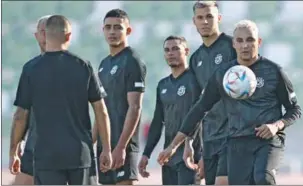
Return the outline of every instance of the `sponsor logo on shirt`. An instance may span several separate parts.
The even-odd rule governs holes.
[[[103,68],[101,68],[100,67],[99,72],[102,72]]]
[[[200,67],[201,66],[203,62],[201,61],[199,61],[197,65],[197,67]]]
[[[117,173],[117,177],[121,177],[125,175],[125,172],[123,171],[121,171]]]
[[[165,94],[167,91],[167,89],[162,89],[161,94]]]

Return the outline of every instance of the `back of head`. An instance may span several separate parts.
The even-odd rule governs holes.
[[[66,37],[71,34],[71,25],[69,20],[65,17],[61,15],[54,15],[50,17],[49,17],[46,22],[46,40],[49,41],[60,43],[64,43],[68,41],[70,39]]]

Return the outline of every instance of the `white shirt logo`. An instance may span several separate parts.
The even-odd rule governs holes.
[[[137,89],[139,87],[144,88],[144,83],[142,82],[135,82],[134,85]]]
[[[178,95],[180,96],[184,95],[186,90],[185,86],[181,85],[183,86],[180,86],[177,92]]]
[[[116,65],[111,69],[110,74],[113,75],[115,74],[118,68],[118,66]]]
[[[118,171],[117,177],[121,177],[124,176],[125,172],[124,171],[120,171],[119,173]]]
[[[261,77],[257,77],[257,87],[260,88],[264,86],[264,79]]]
[[[200,67],[201,66],[203,62],[201,61],[199,61],[197,65],[197,67]]]
[[[167,89],[162,89],[161,94],[165,94],[167,91]]]
[[[100,67],[99,72],[102,72],[103,68],[101,68]]]
[[[220,64],[222,62],[223,58],[222,54],[217,54],[217,56],[215,58],[215,64]]]

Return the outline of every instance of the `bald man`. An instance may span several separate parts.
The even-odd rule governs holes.
[[[32,112],[30,112],[30,116],[27,122],[27,129],[26,127],[27,134],[27,138],[25,146],[23,150],[23,153],[21,157],[21,145],[19,144],[17,152],[17,157],[21,158],[21,162],[20,173],[16,175],[13,185],[33,185],[33,147],[35,136],[35,120]],[[41,53],[37,56],[32,59],[24,65],[26,66],[32,63],[34,63],[34,61],[38,60],[45,51],[45,45],[46,43],[44,34],[46,21],[50,16],[51,15],[47,15],[40,18],[37,23],[37,29],[36,27],[35,37],[38,43]]]
[[[36,140],[34,148],[34,185],[81,185],[96,184],[96,176],[93,158],[94,157],[93,148],[90,116],[89,118],[88,102],[90,102],[95,112],[95,121],[104,149],[100,156],[100,169],[105,172],[111,168],[110,124],[106,107],[103,100],[106,95],[103,87],[94,74],[91,64],[68,51],[71,35],[71,25],[66,17],[59,15],[55,15],[48,18],[45,29],[46,43],[46,50],[43,56],[36,62],[24,68],[22,74],[19,85],[16,105],[17,109],[13,123],[11,142],[13,151],[19,139],[20,134],[24,133],[25,123],[28,117],[29,109],[33,108],[34,114],[36,121]]]

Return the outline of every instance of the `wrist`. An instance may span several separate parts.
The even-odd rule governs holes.
[[[274,123],[274,124],[277,128],[279,131],[284,129],[285,124],[284,123],[282,120],[279,120]]]
[[[126,145],[122,145],[118,144],[115,148],[122,150],[126,150]]]

